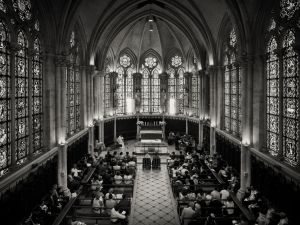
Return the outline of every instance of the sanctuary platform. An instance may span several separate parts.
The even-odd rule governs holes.
[[[162,141],[160,140],[162,139],[150,140],[146,140],[144,139],[134,144],[135,153],[138,155],[139,154],[144,154],[147,152],[150,154],[158,153],[160,155],[167,155],[168,153],[168,144]]]

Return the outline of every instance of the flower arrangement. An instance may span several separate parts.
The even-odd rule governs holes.
[[[163,126],[167,124],[166,123],[165,121],[159,121],[159,125]]]
[[[145,123],[142,121],[137,121],[137,123],[135,123],[139,126],[141,126]]]

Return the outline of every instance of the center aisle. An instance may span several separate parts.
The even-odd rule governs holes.
[[[142,165],[138,165],[136,180],[136,187],[132,207],[132,211],[130,221],[130,225],[151,225],[155,224],[160,225],[180,225],[179,220],[171,188],[168,174],[166,164],[161,164],[161,170],[143,170]]]

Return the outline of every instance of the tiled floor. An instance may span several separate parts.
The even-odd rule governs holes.
[[[167,165],[163,164],[161,170],[143,170],[140,164],[137,173],[136,190],[134,200],[133,199],[131,222],[130,220],[130,225],[151,225],[155,224],[160,225],[179,225],[178,217],[171,190],[166,166]]]

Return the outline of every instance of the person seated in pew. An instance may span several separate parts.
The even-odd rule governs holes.
[[[234,207],[235,205],[231,196],[229,196],[226,201],[223,202],[224,206],[223,207],[224,211],[223,209],[223,214],[229,216],[229,217],[234,215]]]
[[[220,190],[221,199],[224,200],[228,199],[228,198],[230,195],[229,191],[225,188],[227,186],[223,185],[223,187],[221,191]]]
[[[130,175],[129,171],[126,171],[124,177],[124,183],[127,184],[132,184],[133,182],[133,178],[131,174]]]
[[[122,196],[122,198],[117,205],[120,210],[120,211],[125,212],[125,215],[128,215],[130,210],[130,202],[127,198],[127,195],[123,193]]]
[[[214,187],[213,191],[211,191],[210,195],[211,195],[213,199],[221,200],[219,199],[221,199],[221,195],[219,191],[219,188],[218,187]]]
[[[120,224],[124,225],[128,224],[128,221],[126,215],[126,211],[122,211],[119,206],[118,203],[113,209],[112,207],[111,214],[111,223],[114,224]]]
[[[109,192],[108,198],[105,202],[106,211],[108,215],[111,215],[111,211],[113,207],[114,208],[116,206],[117,202],[114,198],[112,194],[110,193]]]
[[[77,164],[75,163],[71,169],[71,174],[72,174],[74,179],[79,180],[81,180],[82,174],[82,170],[81,170],[77,168]]]
[[[108,200],[109,199],[109,195],[111,194],[114,200],[115,198],[116,200],[116,195],[114,193],[114,189],[112,188],[111,187],[105,195],[105,199]]]
[[[123,180],[123,177],[121,176],[119,171],[117,171],[114,177],[114,183],[118,185],[121,184],[122,184]]]
[[[71,223],[69,224],[74,225],[86,225],[84,222],[77,220],[75,216],[72,216]]]
[[[184,225],[188,225],[193,217],[195,213],[195,211],[193,207],[194,207],[194,202],[190,201],[188,207],[183,208],[182,212],[180,216],[181,223]]]
[[[92,201],[92,208],[93,212],[97,214],[101,214],[103,212],[104,204],[103,197],[99,196],[101,195],[96,195]]]
[[[97,189],[93,191],[92,195],[93,197],[97,196],[104,197],[104,195],[102,191],[100,190],[102,190],[102,186],[99,187],[98,185],[96,188]]]

